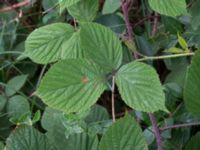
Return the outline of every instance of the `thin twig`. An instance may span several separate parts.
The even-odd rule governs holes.
[[[156,137],[157,146],[157,150],[164,150],[162,146],[162,142],[160,130],[159,130],[156,119],[153,113],[148,113],[150,119],[153,127],[155,137]]]
[[[47,65],[45,65],[43,66],[41,71],[36,85],[36,90],[38,88],[44,74],[47,67]]]
[[[159,16],[147,16],[141,19],[136,23],[134,24],[133,28],[135,28],[140,25],[142,25],[145,21],[153,19],[156,17],[159,19]]]
[[[112,119],[114,123],[116,121],[115,117],[116,119],[115,114],[115,75],[113,75],[112,78],[112,96],[111,100],[112,108]]]
[[[182,107],[183,103],[180,103],[176,108],[174,112],[170,113],[168,118],[171,118],[178,112],[181,107]]]
[[[161,128],[160,129],[161,132],[172,129],[181,128],[185,128],[193,126],[200,126],[200,122],[193,122],[195,123],[190,123],[180,124],[169,126],[168,126]]]
[[[29,4],[30,4],[30,0],[24,0],[24,1],[14,4],[11,6],[10,6],[0,9],[0,13],[3,12],[5,12],[13,10],[20,7],[25,6]]]
[[[14,19],[17,21],[21,21],[24,26],[25,24],[25,28],[26,26],[31,32],[32,30],[32,29],[29,24],[26,20],[22,19],[23,13],[21,9],[20,10],[16,9],[21,7],[15,7],[17,6],[21,6],[17,4],[20,4],[18,3],[13,5],[10,4],[8,0],[6,0],[6,3],[11,6],[4,8],[6,9],[7,8],[11,8],[11,10],[15,11],[17,13],[17,17]],[[25,3],[27,0],[24,1],[19,3],[21,4],[21,3],[24,4],[23,7],[24,5],[25,7]],[[26,5],[31,4],[30,3],[30,0],[29,1],[29,3],[27,4]],[[10,11],[9,9],[8,11]],[[1,10],[0,12],[1,14]]]
[[[136,61],[140,61],[155,60],[168,59],[173,58],[184,57],[188,56],[192,56],[196,53],[190,52],[192,53],[188,53],[176,54],[161,56],[151,56],[153,57],[149,56],[146,56],[143,58],[135,60]]]
[[[59,2],[57,3],[52,7],[51,7],[46,10],[41,13],[44,14],[45,14],[51,11],[59,5]]]
[[[114,116],[119,117],[121,117],[125,115],[127,112],[130,113],[134,111],[135,110],[129,109],[127,109],[123,112],[118,113]]]
[[[155,15],[154,19],[152,31],[152,35],[153,37],[158,30],[158,17],[159,15],[156,11],[155,13],[154,17]]]
[[[188,2],[187,8],[190,8],[194,3],[195,2],[197,1],[193,0],[189,3]]]
[[[6,51],[4,52],[0,52],[0,55],[12,54],[16,54],[21,55],[22,53],[23,52],[15,51]]]

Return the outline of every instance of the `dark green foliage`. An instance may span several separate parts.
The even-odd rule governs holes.
[[[0,2],[0,129],[0,149],[15,150],[145,150],[163,150],[196,150],[200,149],[199,141],[200,93],[200,37],[200,2],[192,0],[137,0],[133,1],[125,0],[45,0],[37,1],[31,0],[31,4],[25,0],[7,1]],[[9,6],[16,2],[17,5]]]

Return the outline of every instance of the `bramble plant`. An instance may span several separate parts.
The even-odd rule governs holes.
[[[42,5],[48,16],[44,16],[43,20],[45,25],[32,31],[25,40],[25,51],[15,60],[24,62],[28,58],[39,66],[43,66],[37,83],[32,84],[29,76],[24,73],[11,79],[6,83],[1,83],[3,89],[0,96],[0,110],[7,112],[10,124],[15,125],[15,129],[7,134],[4,143],[0,144],[8,150],[92,150],[143,150],[152,149],[165,150],[178,149],[195,150],[200,149],[198,128],[192,127],[200,125],[199,119],[200,115],[200,60],[199,41],[195,41],[200,34],[194,35],[200,28],[198,6],[200,7],[199,1],[171,0],[144,0],[135,2],[131,0],[107,0],[103,1],[93,0],[63,0],[51,1],[43,0]],[[144,16],[150,13],[152,17],[142,20],[145,26],[136,27],[130,18],[132,10]],[[19,91],[27,81],[34,91],[30,97]],[[162,76],[159,65],[167,68]],[[188,22],[184,17],[190,17],[192,23]],[[9,51],[3,54],[18,54]],[[159,60],[163,63],[155,64]],[[60,20],[54,17],[61,16]],[[140,9],[140,11],[135,10],[134,7]],[[109,112],[112,116],[110,120]]]

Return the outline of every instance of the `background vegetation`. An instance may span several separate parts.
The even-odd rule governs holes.
[[[199,150],[200,146],[199,120],[200,114],[200,54],[198,50],[200,46],[200,0],[194,0],[112,0],[59,0],[0,0],[0,117],[0,149],[17,150],[39,150],[54,149],[61,150],[65,149],[74,150],[94,150],[98,149],[103,150],[139,150],[143,149],[174,150]],[[82,24],[81,37],[83,49],[93,48],[94,52],[89,51],[94,62],[103,66],[108,77],[108,88],[99,86],[101,96],[95,104],[89,109],[85,104],[71,106],[66,110],[58,109],[39,97],[45,97],[45,83],[51,84],[48,79],[43,79],[44,85],[41,85],[41,81],[47,71],[60,59],[81,57],[79,42],[79,30]],[[110,68],[127,64],[133,61],[148,63],[142,68],[144,72],[128,72],[134,77],[145,81],[152,81],[152,85],[144,81],[143,91],[139,91],[141,95],[145,95],[145,91],[152,90],[152,95],[148,95],[144,98],[152,98],[152,101],[137,101],[137,107],[128,100],[138,93],[128,89],[128,83],[124,88],[122,82],[123,78],[117,77],[118,89],[115,85],[114,71],[109,75]],[[55,47],[59,41],[50,42],[45,53],[43,49],[39,53],[35,52],[38,42],[44,42],[44,37],[54,38],[56,34],[60,35],[63,30],[59,31],[63,24],[56,24],[58,26],[50,26],[61,22],[72,26],[67,27],[65,39],[71,39],[63,46],[67,49],[74,49],[73,53],[57,57],[57,51],[59,47],[52,54],[51,47]],[[122,44],[123,50],[122,64],[110,62],[97,56],[100,45],[103,43],[105,50],[103,55],[107,53],[106,48],[110,46],[120,47],[119,40]],[[102,33],[98,32],[100,41],[96,42],[89,33],[96,28],[101,29]],[[72,70],[76,63],[69,60],[65,69]],[[46,77],[58,83],[61,76],[58,71],[56,78]],[[79,67],[83,65],[97,68],[87,62],[79,61]],[[150,66],[154,67],[159,76],[162,86],[157,81],[157,75]],[[162,88],[164,92],[165,103],[159,93]],[[110,53],[115,59],[121,56]],[[129,74],[125,72],[123,77],[130,78]],[[82,78],[82,83],[87,83],[87,78]],[[91,87],[87,89],[95,92],[95,88]],[[96,22],[83,25],[82,22]],[[59,99],[59,95],[55,95],[54,100]],[[139,107],[146,103],[148,107]],[[75,28],[76,34],[71,38]],[[95,43],[97,47],[93,47],[91,43]],[[37,94],[34,92],[41,86]],[[79,113],[79,109],[87,109]],[[47,25],[49,28],[39,28]],[[127,89],[124,93],[118,91]]]

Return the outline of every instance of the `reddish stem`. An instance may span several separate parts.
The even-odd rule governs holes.
[[[156,137],[157,146],[157,150],[164,150],[162,146],[162,142],[160,130],[159,130],[156,119],[153,113],[148,113],[150,119],[153,127],[155,137]]]
[[[24,1],[14,4],[11,6],[0,9],[0,13],[3,12],[5,12],[10,11],[23,6],[30,4],[30,0],[24,0]]]
[[[126,27],[127,28],[128,40],[132,40],[133,39],[132,32],[132,28],[131,24],[129,20],[129,10],[130,0],[123,0],[122,3],[122,9],[124,16]]]
[[[122,0],[122,9],[124,16],[126,27],[128,36],[127,37],[129,41],[133,41],[133,39],[134,41],[132,32],[133,30],[131,24],[129,20],[129,7],[131,4],[131,0]],[[135,59],[138,59],[139,57],[137,53],[135,51],[134,55]]]

